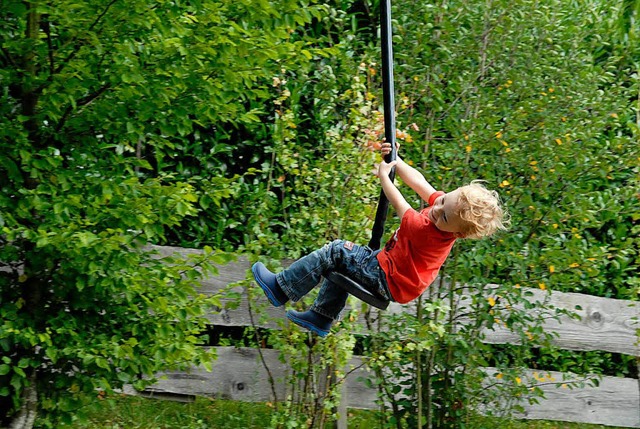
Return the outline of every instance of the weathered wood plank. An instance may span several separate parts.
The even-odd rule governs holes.
[[[250,402],[264,402],[285,399],[285,386],[283,382],[288,367],[278,359],[278,353],[273,350],[262,350],[268,367],[275,378],[274,391],[269,381],[269,375],[264,366],[260,362],[258,349],[250,348],[216,347],[218,357],[213,363],[213,369],[210,373],[201,367],[195,367],[188,372],[168,372],[160,374],[161,380],[145,391],[159,393],[188,394],[223,399]]]
[[[213,363],[213,369],[210,373],[201,367],[194,367],[190,372],[167,372],[160,375],[160,381],[144,391],[145,396],[156,396],[162,398],[175,398],[181,395],[192,396],[201,396],[248,402],[267,402],[287,400],[288,390],[285,380],[295,380],[291,373],[291,367],[280,360],[278,351],[266,349],[223,347],[215,347],[218,357]],[[347,401],[342,401],[338,406],[339,415],[338,428],[347,428]],[[317,374],[316,379],[320,382],[315,386],[318,395],[322,395],[326,387],[325,383],[328,378],[328,374],[324,370],[322,374]],[[347,398],[359,391],[358,387],[350,388],[347,384],[341,392]],[[352,385],[360,372],[354,371],[349,379]],[[353,397],[358,400],[363,396],[358,394]]]
[[[638,380],[612,377],[604,377],[597,388],[584,388],[572,390],[545,386],[541,387],[545,393],[545,400],[536,405],[525,407],[525,412],[522,417],[529,419],[548,419],[582,423],[588,423],[636,428],[640,427],[640,399],[638,393]],[[548,417],[553,409],[553,417]]]
[[[636,356],[640,356],[640,345],[637,331],[640,327],[640,302],[598,297],[575,293],[551,292],[538,289],[526,289],[532,295],[528,300],[533,303],[540,302],[546,302],[555,307],[568,310],[576,313],[580,319],[563,316],[558,319],[546,318],[543,329],[547,332],[559,334],[553,343],[564,349],[571,350],[600,350]],[[486,331],[486,342],[498,344],[518,342],[519,338],[510,330],[496,325],[496,330]]]
[[[215,347],[218,358],[212,363],[213,368],[210,373],[201,367],[194,367],[188,372],[175,371],[162,373],[158,382],[145,391],[151,394],[192,395],[250,402],[265,402],[277,400],[281,401],[286,399],[287,391],[285,381],[291,370],[290,366],[280,360],[278,351],[270,349],[261,349],[264,365],[256,348]],[[362,380],[374,378],[372,374],[363,364],[361,357],[354,357],[345,370],[350,373],[345,381],[346,387],[347,406],[353,408],[375,408],[376,391],[366,386]],[[265,368],[265,363],[274,380],[273,386],[269,381],[269,374]]]
[[[585,423],[636,428],[640,426],[640,396],[638,388],[638,380],[629,378],[609,377],[601,377],[598,387],[590,386],[579,388],[558,387],[558,383],[563,383],[563,375],[565,380],[579,380],[578,376],[551,371],[547,372],[529,370],[522,376],[523,383],[530,386],[538,385],[546,397],[537,404],[522,403],[525,412],[513,417],[536,420],[559,420],[568,422]],[[491,375],[495,375],[497,371],[493,369],[486,372]]]
[[[636,330],[640,328],[640,302],[628,301],[596,297],[582,294],[544,291],[537,289],[525,289],[532,295],[529,299],[531,303],[546,302],[553,306],[575,312],[582,317],[579,321],[563,315],[559,320],[547,319],[544,328],[546,332],[555,332],[559,337],[554,341],[560,347],[571,350],[602,350],[636,356],[640,356],[640,347]],[[258,289],[253,301],[249,302],[248,293],[241,286],[234,289],[240,297],[239,306],[235,309],[223,309],[218,313],[212,313],[209,317],[211,324],[225,326],[252,326],[252,314],[256,326],[274,329],[278,329],[284,318],[284,309],[271,307]],[[239,257],[238,261],[219,267],[219,276],[203,279],[201,292],[208,294],[217,294],[230,284],[245,280],[250,271],[250,262],[244,257]],[[497,344],[519,342],[520,338],[508,329],[497,327],[493,330],[485,330],[486,342]],[[388,314],[415,311],[413,306],[391,303],[387,311],[381,313],[374,309],[374,318]],[[199,250],[156,246],[157,250],[163,255],[176,254],[193,254]],[[259,305],[265,317],[256,318],[256,309]],[[487,285],[488,297],[495,285]],[[284,266],[291,262],[284,261]],[[582,309],[576,310],[579,305]]]
[[[158,394],[174,394],[197,395],[252,402],[274,401],[274,390],[279,401],[284,399],[286,388],[284,381],[289,367],[278,359],[278,351],[265,349],[261,351],[276,382],[273,389],[269,383],[266,370],[260,360],[257,349],[222,347],[217,347],[218,358],[213,364],[213,372],[208,372],[200,368],[195,368],[189,373],[168,373],[148,391]],[[613,377],[603,377],[598,388],[588,386],[574,389],[556,387],[556,383],[562,383],[563,374],[555,372],[527,371],[522,377],[524,384],[543,384],[539,387],[545,392],[545,399],[534,405],[523,403],[524,413],[518,417],[529,419],[541,419],[589,423],[636,428],[640,427],[640,396],[638,390],[637,380]],[[365,384],[363,379],[373,379],[374,375],[362,366],[362,358],[354,357],[347,369],[359,368],[349,373],[345,381],[346,389],[346,403],[349,408],[376,409],[376,391]],[[496,369],[487,368],[488,384],[495,382]],[[577,379],[570,374],[564,379]]]

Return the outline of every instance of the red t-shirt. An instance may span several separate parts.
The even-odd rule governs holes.
[[[390,293],[394,300],[399,303],[407,303],[421,295],[434,280],[450,252],[456,239],[455,234],[439,230],[430,219],[428,215],[431,208],[429,207],[419,212],[413,209],[407,210],[402,218],[400,226],[386,244],[384,249],[378,253],[377,258],[382,269],[385,273]],[[438,191],[429,197],[429,204],[432,205],[437,197],[445,193]]]

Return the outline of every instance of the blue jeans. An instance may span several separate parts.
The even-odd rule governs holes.
[[[357,282],[370,291],[381,295],[391,300],[384,271],[380,267],[376,256],[380,250],[375,251],[366,246],[359,246],[347,241],[336,240],[298,260],[289,267],[276,275],[278,283],[288,297],[295,302],[300,300],[319,283],[324,273],[328,271],[334,271],[345,275]],[[345,306],[348,294],[345,290],[325,279],[311,309],[314,311],[332,319],[336,320]]]

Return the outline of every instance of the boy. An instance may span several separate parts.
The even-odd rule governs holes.
[[[457,238],[479,238],[491,235],[498,229],[505,229],[503,213],[497,193],[486,189],[476,181],[448,193],[435,190],[419,171],[407,164],[398,157],[397,161],[380,163],[376,174],[389,201],[401,219],[401,224],[382,250],[373,250],[366,246],[359,246],[348,241],[336,240],[293,263],[290,267],[277,274],[271,273],[260,261],[252,266],[253,275],[271,303],[276,307],[284,305],[289,300],[298,301],[319,283],[324,272],[333,270],[346,275],[371,291],[399,303],[407,303],[418,297],[433,282]],[[344,290],[325,279],[311,308],[303,313],[291,309],[285,314],[293,322],[323,337],[328,335],[331,326],[345,306],[348,295]],[[394,165],[398,176],[424,200],[429,203],[429,207],[419,212],[411,207],[388,176]],[[381,151],[383,155],[390,153],[390,143],[383,143]]]

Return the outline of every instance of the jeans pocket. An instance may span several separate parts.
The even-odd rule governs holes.
[[[361,246],[356,249],[352,255],[352,262],[353,266],[359,270],[366,271],[368,267],[368,263],[370,259],[370,257],[372,250],[365,246]]]
[[[370,285],[375,282],[379,274],[379,266],[373,250],[365,246],[362,246],[355,251],[351,256],[348,269],[350,272],[353,279],[362,284]]]

